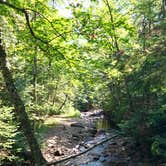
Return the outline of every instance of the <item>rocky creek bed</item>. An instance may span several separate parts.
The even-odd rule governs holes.
[[[81,118],[68,118],[61,116],[55,116],[55,118],[58,118],[60,123],[53,128],[49,130],[45,136],[44,141],[46,145],[43,151],[44,156],[49,162],[62,161],[55,164],[51,164],[49,165],[66,166],[145,166],[157,166],[161,164],[153,161],[148,157],[141,153],[140,147],[137,147],[136,142],[132,138],[121,135],[118,130],[112,129],[107,125],[103,127],[101,123],[99,126],[97,125],[103,118],[102,110],[95,110],[93,111],[85,112],[81,113]]]

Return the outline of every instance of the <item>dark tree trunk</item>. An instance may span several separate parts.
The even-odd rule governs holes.
[[[4,47],[3,48],[1,37],[0,39],[0,69],[2,73],[6,86],[7,89],[9,93],[11,102],[14,106],[14,112],[20,126],[27,140],[33,157],[34,163],[35,166],[39,166],[46,165],[45,163],[46,163],[45,159],[43,157],[36,139],[33,132],[27,113],[26,113],[24,104],[20,97],[14,84],[14,80],[13,79],[10,71],[8,67],[7,68],[6,53]]]

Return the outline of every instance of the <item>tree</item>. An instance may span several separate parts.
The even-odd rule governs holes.
[[[2,36],[4,37],[3,31],[1,28],[0,33],[1,33],[0,40],[0,68],[6,85],[6,89],[8,90],[10,97],[11,103],[13,104],[14,108],[14,114],[19,124],[21,129],[25,136],[29,145],[30,149],[32,153],[32,157],[36,166],[40,165],[44,165],[46,162],[42,155],[41,151],[34,134],[27,113],[26,113],[24,104],[19,95],[14,83],[11,72],[8,67],[7,64],[7,57],[3,41],[2,40]],[[4,4],[17,10],[19,10],[18,8],[14,6],[3,1],[0,1],[0,4]],[[20,9],[20,11],[21,11],[23,12],[24,11]]]
[[[29,146],[31,150],[35,165],[41,165],[45,164],[45,160],[43,157],[36,139],[33,132],[28,116],[25,110],[25,107],[23,102],[20,97],[14,84],[14,80],[13,79],[10,71],[8,67],[7,66],[6,54],[5,50],[3,46],[2,39],[0,39],[0,68],[2,72],[6,87],[10,95],[10,99],[14,106],[15,115],[25,136],[27,139]]]
[[[163,137],[163,130],[161,126],[164,122],[163,110],[165,110],[165,65],[164,67],[165,60],[164,56],[165,49],[164,45],[165,39],[165,0],[151,0],[129,1],[106,0],[100,1],[96,0],[84,2],[85,1],[54,1],[50,2],[42,0],[38,1],[33,0],[29,1],[16,0],[12,2],[8,1],[0,0],[0,14],[6,22],[1,27],[2,34],[1,55],[1,70],[3,74],[9,94],[16,97],[10,99],[15,107],[15,114],[21,126],[24,118],[27,124],[23,124],[23,131],[29,140],[28,132],[32,134],[33,142],[28,141],[31,146],[31,151],[36,146],[41,160],[36,162],[44,161],[39,148],[33,135],[32,128],[27,117],[33,118],[34,126],[38,123],[36,119],[44,118],[45,115],[50,115],[58,114],[70,109],[74,109],[87,110],[91,108],[102,107],[106,116],[116,122],[121,124],[122,128],[127,128],[134,137],[141,143],[146,141],[149,149],[150,145],[156,154],[160,148],[160,144]],[[61,15],[58,11],[62,9],[69,12]],[[9,71],[7,60],[12,63]],[[5,106],[11,106],[9,101]],[[146,138],[152,137],[150,141]]]

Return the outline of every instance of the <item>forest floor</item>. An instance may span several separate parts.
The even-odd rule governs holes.
[[[158,166],[158,164],[154,163],[150,158],[141,153],[140,147],[137,147],[136,142],[132,138],[124,136],[120,134],[117,135],[117,131],[106,126],[102,126],[99,122],[103,119],[102,110],[92,110],[94,111],[85,112],[81,113],[81,118],[69,118],[65,116],[61,115],[57,115],[50,118],[50,117],[46,118],[45,123],[54,122],[56,123],[50,127],[48,131],[43,134],[42,142],[44,142],[43,153],[44,157],[50,162],[54,161],[58,161],[70,156],[78,154],[83,152],[102,141],[107,139],[110,137],[115,137],[104,143],[97,146],[91,150],[81,155],[66,161],[60,163],[59,166],[120,166]]]

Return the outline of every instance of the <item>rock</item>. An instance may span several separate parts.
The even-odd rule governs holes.
[[[109,145],[117,145],[117,142],[113,141],[109,143],[111,144]]]
[[[73,133],[72,138],[73,140],[78,141],[80,140],[80,137],[78,135],[74,134]]]
[[[104,156],[105,158],[109,156],[111,154],[107,152],[108,153],[104,153]]]
[[[95,128],[91,128],[86,131],[90,133],[93,135],[95,135],[97,133],[97,129]]]
[[[78,153],[79,151],[79,149],[73,148],[72,150],[72,154],[74,151],[74,153]]]
[[[82,123],[73,123],[72,122],[71,127],[74,127],[85,128]]]
[[[94,156],[93,155],[93,160],[99,160],[100,156],[98,155]]]
[[[93,116],[97,117],[97,116],[101,117],[103,115],[104,111],[102,111],[89,115],[91,117],[95,117]]]
[[[53,144],[48,144],[47,146],[50,148],[54,148]]]
[[[86,149],[90,147],[92,145],[90,144],[84,144],[84,146]]]
[[[106,133],[104,129],[101,129],[97,130],[96,136],[98,136]]]
[[[81,135],[73,134],[72,133],[72,137],[74,137],[79,138],[80,136]]]
[[[79,146],[84,146],[85,142],[83,141],[79,143]]]
[[[54,156],[61,156],[61,154],[59,150],[58,150],[54,152]]]

